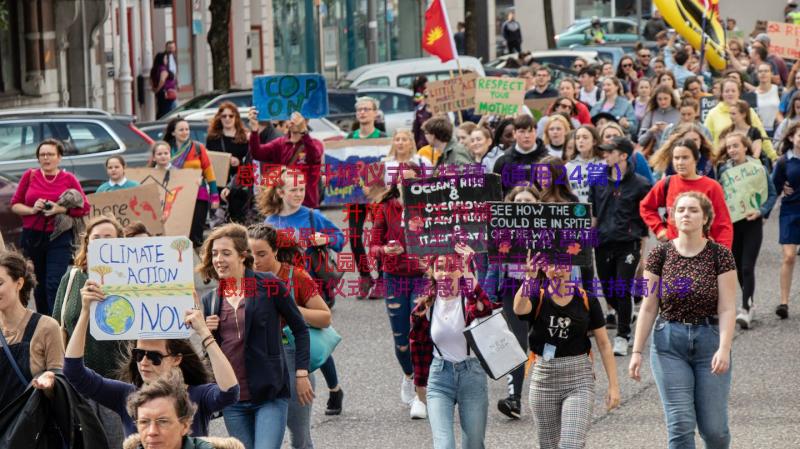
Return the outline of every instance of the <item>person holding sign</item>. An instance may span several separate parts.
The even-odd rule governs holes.
[[[138,186],[138,182],[132,180],[128,180],[125,176],[126,161],[120,154],[107,158],[105,165],[109,180],[99,186],[96,192],[100,193],[108,191],[113,191],[131,188]]]
[[[254,160],[267,164],[273,164],[291,166],[298,166],[304,173],[308,186],[302,204],[309,208],[315,209],[319,207],[320,201],[320,191],[317,187],[320,182],[324,148],[322,142],[310,137],[306,119],[299,112],[293,113],[289,122],[288,135],[282,136],[261,145],[259,133],[253,132],[250,136],[250,151]],[[250,129],[258,129],[258,112],[255,108],[251,108],[248,114]]]
[[[279,449],[283,441],[291,392],[281,338],[282,320],[287,323],[295,339],[296,356],[295,363],[296,393],[301,405],[313,402],[314,394],[309,379],[309,332],[302,315],[283,283],[273,274],[253,271],[253,259],[249,248],[247,228],[237,224],[227,224],[212,231],[201,249],[201,262],[196,270],[206,279],[218,280],[226,287],[206,293],[202,301],[204,314],[214,340],[218,342],[225,356],[230,360],[241,390],[238,403],[228,406],[223,413],[228,433],[242,442],[247,449]]]
[[[735,319],[742,329],[749,329],[753,316],[753,305],[755,286],[755,267],[762,243],[764,218],[768,216],[777,199],[777,191],[770,179],[769,170],[753,157],[750,140],[743,133],[731,132],[723,140],[723,146],[719,149],[718,160],[718,176],[729,205],[732,202],[727,199],[747,201],[757,200],[755,204],[751,202],[745,205],[749,212],[733,222],[733,238],[732,251],[737,270],[737,275],[742,292],[742,309]],[[750,173],[755,173],[743,179],[729,173],[737,171],[744,175],[747,165],[751,167]],[[767,195],[763,197],[764,192],[756,192],[753,186],[762,184],[766,187]],[[740,196],[741,191],[751,194],[746,197]]]
[[[547,150],[541,140],[537,139],[536,126],[536,121],[532,116],[522,114],[516,117],[513,122],[515,145],[505,150],[505,154],[498,159],[493,168],[494,173],[501,174],[503,178],[502,188],[504,195],[517,185],[510,180],[513,170],[523,168],[526,172],[526,183],[530,186],[532,181],[531,166],[541,161],[541,159],[547,156]]]
[[[531,257],[529,252],[525,280],[515,295],[513,308],[518,317],[529,324],[529,346],[535,358],[530,375],[530,406],[533,413],[540,449],[551,449],[571,447],[584,448],[592,418],[595,385],[589,331],[594,335],[608,380],[608,392],[604,402],[608,411],[620,406],[620,393],[615,362],[605,325],[602,308],[596,297],[589,297],[582,288],[576,291],[570,287],[571,268],[550,264],[541,257]]]
[[[797,257],[797,246],[800,242],[800,122],[789,127],[783,140],[782,149],[783,154],[776,163],[772,176],[772,181],[775,187],[783,196],[781,201],[779,242],[782,246],[781,287],[781,301],[776,310],[776,314],[782,319],[788,318],[788,306],[795,262]]]
[[[461,429],[462,449],[483,449],[488,412],[488,395],[487,376],[478,359],[471,352],[463,332],[476,319],[492,315],[493,305],[471,271],[469,260],[474,253],[467,245],[457,244],[453,255],[434,257],[429,272],[429,289],[427,294],[418,298],[411,314],[411,327],[409,339],[414,372],[414,382],[420,395],[425,394],[434,449],[455,449],[454,410],[458,406]]]
[[[176,118],[171,120],[167,125],[164,138],[170,145],[171,164],[176,168],[194,168],[202,170],[202,178],[198,192],[189,237],[196,249],[203,244],[203,233],[208,215],[209,207],[216,210],[219,206],[219,198],[216,179],[213,167],[204,145],[198,142],[191,140],[189,124],[185,119]]]

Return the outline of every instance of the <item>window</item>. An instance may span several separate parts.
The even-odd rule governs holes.
[[[414,111],[414,106],[413,99],[409,96],[386,92],[372,92],[368,94],[380,102],[380,110],[385,114],[389,114]]]
[[[39,124],[25,123],[8,123],[6,124],[0,124],[0,161],[13,161],[31,159],[35,159],[35,151],[38,144],[43,139],[41,135],[41,127]]]
[[[385,87],[390,86],[390,81],[388,77],[379,77],[377,78],[371,78],[359,83],[358,87],[368,86]]]
[[[108,131],[98,123],[84,122],[67,122],[63,123],[53,123],[59,129],[67,148],[67,155],[83,155],[99,153],[116,150],[121,147]]]
[[[636,28],[634,24],[626,22],[620,21],[612,22],[612,33],[617,34],[631,34],[636,35]]]
[[[226,96],[219,98],[210,104],[207,108],[217,108],[224,102],[231,102],[238,108],[252,107],[252,93],[245,94],[235,94]]]
[[[346,92],[328,92],[329,114],[355,114],[355,104],[357,96],[355,92],[348,93]]]

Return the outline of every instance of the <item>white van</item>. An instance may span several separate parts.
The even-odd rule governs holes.
[[[337,84],[337,88],[386,87],[394,87],[411,88],[413,82],[419,75],[424,75],[431,81],[450,78],[450,71],[457,75],[458,67],[455,59],[443,64],[438,57],[429,57],[427,58],[419,58],[399,60],[365,65],[349,71],[343,79]],[[481,62],[477,58],[466,56],[459,56],[459,60],[462,70],[475,72],[480,76],[486,76]]]

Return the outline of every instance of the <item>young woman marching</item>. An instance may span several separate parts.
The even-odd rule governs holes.
[[[576,151],[572,157],[568,158],[566,164],[567,176],[572,190],[577,196],[581,202],[588,202],[588,198],[590,186],[588,181],[589,171],[588,169],[590,164],[600,164],[604,161],[598,148],[599,142],[599,137],[594,127],[587,125],[583,125],[575,131],[574,139]]]
[[[452,259],[448,261],[446,256],[439,256],[433,259],[429,272],[432,281],[427,294],[419,299],[411,315],[411,330],[409,336],[414,372],[414,382],[420,393],[425,392],[434,449],[455,449],[454,412],[458,407],[463,449],[483,449],[488,411],[488,395],[487,376],[478,360],[470,351],[463,331],[474,319],[491,315],[493,305],[470,271],[469,262],[473,251],[465,245],[457,244]]]
[[[741,219],[733,223],[733,238],[732,251],[737,269],[737,275],[742,292],[742,308],[736,319],[742,330],[750,327],[753,316],[753,305],[755,286],[755,267],[763,239],[763,232],[764,218],[768,216],[777,199],[777,192],[774,185],[771,181],[769,171],[753,156],[750,139],[746,135],[739,132],[731,132],[722,139],[718,157],[718,172],[721,180],[724,172],[732,168],[751,161],[758,162],[758,167],[763,173],[763,178],[766,183],[768,194],[766,199],[756,209],[752,209]],[[726,195],[730,194],[727,189],[735,189],[735,185],[723,185]]]
[[[729,248],[707,239],[716,213],[708,197],[701,193],[692,191],[679,194],[673,203],[672,212],[678,235],[671,241],[661,243],[648,255],[645,276],[648,280],[649,295],[643,301],[637,323],[633,352],[629,366],[629,376],[638,382],[641,378],[642,353],[655,321],[655,328],[650,356],[653,374],[664,408],[670,449],[694,448],[696,426],[708,449],[729,448],[731,438],[728,426],[728,402],[731,380],[730,361],[736,311],[736,283],[735,262]]]
[[[307,324],[316,328],[327,328],[331,322],[331,312],[319,294],[312,278],[302,267],[294,266],[295,256],[300,254],[300,249],[295,246],[278,246],[278,234],[276,229],[266,224],[257,224],[248,228],[250,250],[254,257],[254,267],[256,271],[272,273],[286,284]],[[312,404],[300,404],[294,385],[295,361],[295,346],[284,339],[283,349],[286,356],[292,397],[289,404],[287,424],[290,434],[292,447],[302,449],[313,448],[310,429],[311,421]],[[309,378],[313,389],[315,384],[313,373],[309,373]]]
[[[772,178],[775,187],[779,193],[783,195],[780,211],[779,242],[782,246],[782,259],[780,284],[781,288],[781,301],[776,310],[776,314],[782,319],[788,318],[788,306],[794,268],[797,255],[797,246],[800,242],[800,121],[788,128],[781,146],[783,153],[775,165]]]
[[[514,301],[514,311],[520,319],[529,323],[529,348],[537,356],[530,377],[530,406],[534,416],[540,449],[573,448],[584,448],[593,413],[595,381],[591,353],[591,342],[587,332],[593,331],[609,382],[605,405],[609,411],[619,405],[620,394],[614,357],[606,329],[602,308],[597,298],[588,296],[584,290],[575,291],[571,284],[571,267],[560,267],[547,262],[541,256],[529,259],[525,282],[517,291]]]

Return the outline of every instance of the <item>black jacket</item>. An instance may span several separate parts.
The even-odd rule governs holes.
[[[606,243],[637,241],[648,235],[648,230],[639,213],[639,202],[649,193],[650,187],[646,179],[640,175],[636,174],[632,166],[628,165],[627,171],[617,187],[615,180],[608,178],[607,185],[594,185],[590,187],[589,200],[592,205],[593,216],[597,218],[598,238],[600,246]]]
[[[522,167],[538,163],[548,155],[547,149],[541,140],[537,138],[535,149],[529,153],[525,154],[516,151],[516,145],[506,150],[504,154],[497,160],[494,166],[493,172],[501,175],[502,179],[502,183],[503,195],[507,194],[515,185],[512,181],[514,181],[512,174],[512,168],[520,168],[524,170],[525,176],[525,180],[529,182],[533,180],[530,167]]]
[[[91,407],[61,373],[57,373],[53,390],[53,400],[49,399],[43,391],[30,387],[20,396],[0,411],[0,449],[56,449],[71,448],[94,449],[108,449],[109,445],[101,423]]]
[[[284,283],[271,273],[255,272],[249,269],[245,273],[245,279],[256,279],[256,296],[245,298],[245,364],[251,400],[255,405],[278,398],[290,398],[289,378],[283,352],[281,318],[285,320],[295,337],[296,355],[296,369],[309,369],[309,334],[307,326],[295,302],[290,296]],[[221,300],[214,289],[203,297],[204,316],[219,315]],[[223,340],[218,330],[214,335],[221,346]]]

